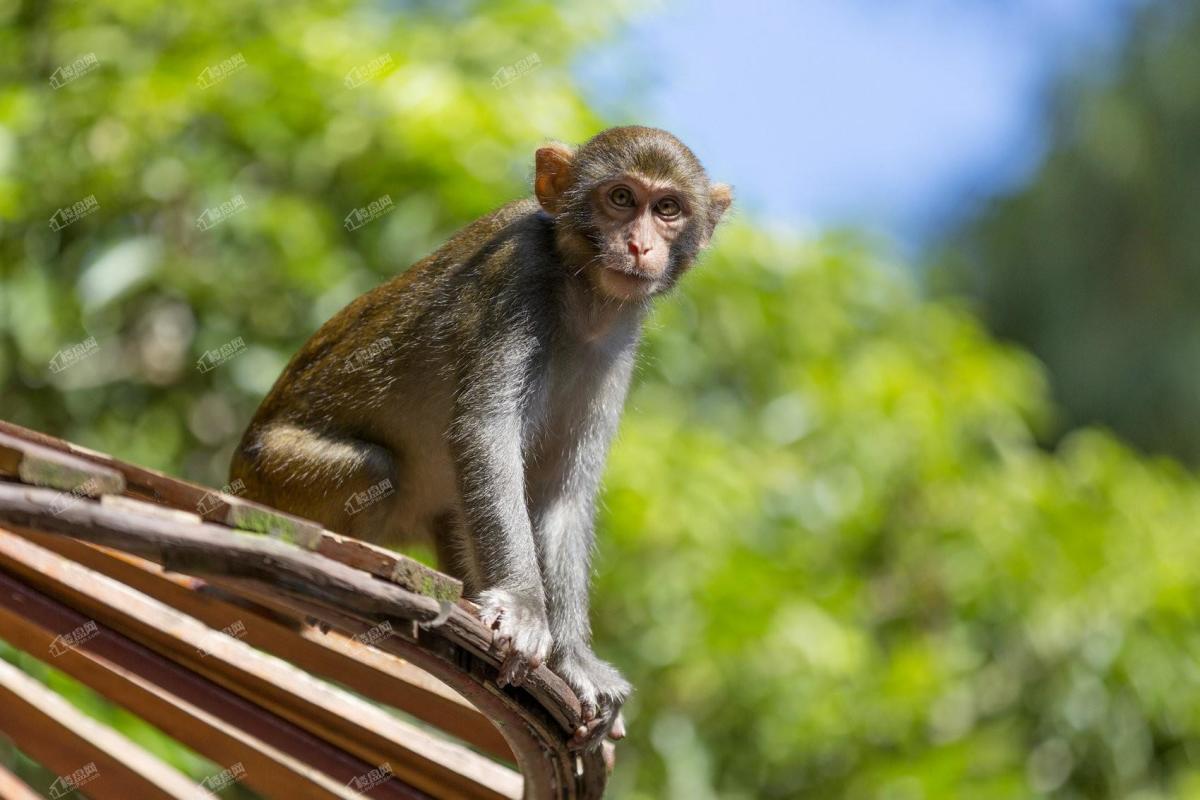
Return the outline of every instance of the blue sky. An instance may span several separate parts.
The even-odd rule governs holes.
[[[1113,49],[1139,0],[703,0],[675,0],[635,18],[628,30],[580,58],[576,71],[591,99],[615,121],[640,121],[673,130],[701,156],[713,177],[735,184],[742,210],[806,229],[848,223],[884,233],[904,248],[916,246],[987,196],[1022,181],[1038,163],[1044,148],[1043,97],[1057,75]]]

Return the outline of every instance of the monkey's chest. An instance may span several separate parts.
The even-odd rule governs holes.
[[[551,370],[537,392],[532,392],[526,406],[523,430],[523,450],[527,465],[550,461],[569,455],[585,442],[596,437],[598,423],[605,418],[607,411],[614,401],[619,404],[621,398],[614,398],[604,372],[584,361]]]

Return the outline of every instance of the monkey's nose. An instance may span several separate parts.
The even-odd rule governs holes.
[[[628,249],[629,253],[635,256],[641,255],[649,252],[650,248],[645,248],[641,247],[636,243],[631,240],[628,244]]]

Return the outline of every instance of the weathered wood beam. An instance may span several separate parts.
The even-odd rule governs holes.
[[[462,746],[434,736],[283,661],[260,652],[239,639],[246,627],[240,618],[234,631],[218,631],[121,583],[45,549],[10,532],[0,529],[0,565],[33,587],[91,617],[95,621],[153,649],[180,664],[369,763],[388,764],[400,779],[435,796],[484,800],[515,800],[521,796],[521,780],[518,774]]]
[[[492,634],[467,607],[465,600],[454,606],[416,594],[319,555],[279,541],[244,534],[210,523],[194,523],[159,514],[151,506],[143,513],[131,513],[131,508],[149,505],[131,500],[118,509],[83,498],[54,514],[49,511],[59,493],[23,485],[0,483],[0,523],[68,536],[116,548],[148,558],[170,570],[217,578],[241,578],[259,582],[271,592],[284,592],[351,613],[376,624],[389,618],[437,624],[437,633],[498,668],[499,660],[491,649]],[[581,725],[581,710],[574,692],[544,664],[531,671],[523,687],[551,713],[567,733]]]
[[[235,604],[204,580],[165,571],[153,562],[126,553],[64,537],[14,527],[14,531],[41,546],[110,577],[195,618],[218,631],[241,622],[245,629],[244,641],[326,679],[333,680],[372,700],[396,707],[502,760],[514,762],[510,747],[491,721],[445,684],[410,663],[371,646],[372,637],[353,638],[338,630],[322,633],[317,627],[301,623],[291,627],[244,604]]]
[[[378,642],[376,647],[408,660],[443,680],[499,725],[509,742],[525,780],[525,800],[559,800],[566,798],[590,799],[602,797],[613,758],[612,743],[604,743],[601,749],[578,753],[568,752],[560,719],[568,716],[565,698],[551,693],[540,704],[529,703],[525,688],[497,687],[494,666],[470,650],[444,637],[444,628],[430,629],[418,628],[416,640],[394,635]],[[296,619],[310,617],[351,634],[362,635],[371,629],[371,622],[341,610],[302,598],[282,596],[266,587],[245,580],[213,578],[215,582],[256,601],[293,614]],[[547,705],[556,707],[553,714]]]
[[[0,476],[12,477],[31,485],[53,488],[83,496],[96,497],[106,493],[119,494],[125,489],[125,481],[119,471],[39,444],[33,443],[0,431]]]
[[[300,800],[336,798],[355,800],[360,795],[346,784],[377,768],[331,745],[226,690],[220,686],[177,665],[18,581],[6,572],[0,570],[0,638],[68,674],[213,761],[230,768],[242,764],[242,781],[266,797],[281,796]],[[382,782],[369,793],[371,797],[411,800],[428,796],[394,778]]]
[[[24,752],[60,777],[46,791],[68,792],[78,788],[81,794],[100,800],[126,800],[130,797],[169,800],[182,797],[198,800],[212,797],[207,791],[173,768],[112,729],[83,713],[44,685],[7,662],[0,659],[0,730]],[[0,774],[0,797],[9,798],[16,794],[5,787],[5,778]]]
[[[330,582],[306,580],[307,569],[334,560],[360,578],[364,570],[382,579],[367,584],[392,582],[429,593],[432,588],[389,561],[406,557],[325,531],[314,535],[307,520],[290,535],[267,524],[272,541],[285,549],[234,555],[240,565],[231,570],[194,538],[210,539],[212,527],[236,536],[227,526],[235,514],[212,502],[209,490],[1,421],[0,431],[116,470],[126,481],[124,496],[150,500],[159,513],[152,516],[143,504],[124,502],[117,495],[101,493],[100,503],[78,495],[15,486],[26,493],[8,494],[0,476],[0,515],[7,506],[16,519],[65,543],[82,525],[83,538],[141,555],[168,568],[183,568],[172,559],[181,558],[191,571],[255,604],[255,615],[288,610],[292,619],[316,618],[322,625],[354,637],[385,621],[394,624],[401,635],[389,636],[376,648],[405,660],[445,682],[500,728],[526,780],[526,798],[598,798],[603,792],[613,748],[575,754],[566,748],[566,738],[579,724],[579,702],[563,681],[542,665],[522,687],[499,688],[494,682],[498,661],[491,651],[491,633],[477,619],[476,609],[463,599],[453,606],[413,594],[369,598],[356,604],[351,585],[335,572]],[[163,525],[192,533],[164,547],[145,543]],[[296,552],[327,557],[325,561],[295,564]],[[84,514],[58,526],[54,522],[80,506],[86,507]],[[129,524],[91,509],[105,506],[116,517],[125,517]],[[56,499],[60,507],[70,497],[70,510],[46,505]],[[300,628],[305,636],[315,638],[313,630]],[[301,548],[274,539],[290,539]],[[288,565],[279,570],[277,557]],[[256,527],[243,518],[239,524]]]
[[[163,512],[151,504],[130,499],[116,507],[82,498],[61,508],[60,491],[0,482],[0,523],[28,527],[118,548],[148,558],[171,570],[196,575],[227,575],[262,580],[289,592],[312,597],[369,614],[387,615],[427,622],[437,619],[443,610],[440,602],[404,589],[323,556],[273,539],[244,533],[211,523],[194,523]]]
[[[332,559],[369,572],[419,594],[453,602],[463,595],[461,582],[400,553],[324,530],[316,523],[240,497],[236,486],[225,487],[230,491],[217,491],[118,460],[106,455],[0,419],[0,474],[18,478],[25,483],[71,491],[87,483],[93,497],[103,494],[124,494],[157,504],[196,514],[207,520],[234,528],[267,534],[318,552]],[[32,452],[52,467],[29,473],[31,480],[21,477],[17,468],[24,452]],[[59,470],[55,456],[62,456],[75,472]],[[36,479],[40,473],[63,476],[56,483]],[[97,475],[104,476],[102,480],[90,480]]]

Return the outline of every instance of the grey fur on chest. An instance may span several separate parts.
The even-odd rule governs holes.
[[[637,344],[638,330],[632,327],[622,328],[590,340],[572,331],[563,333],[548,345],[539,372],[534,378],[524,415],[524,437],[527,447],[553,446],[553,440],[575,438],[598,419],[619,415],[628,385]]]

